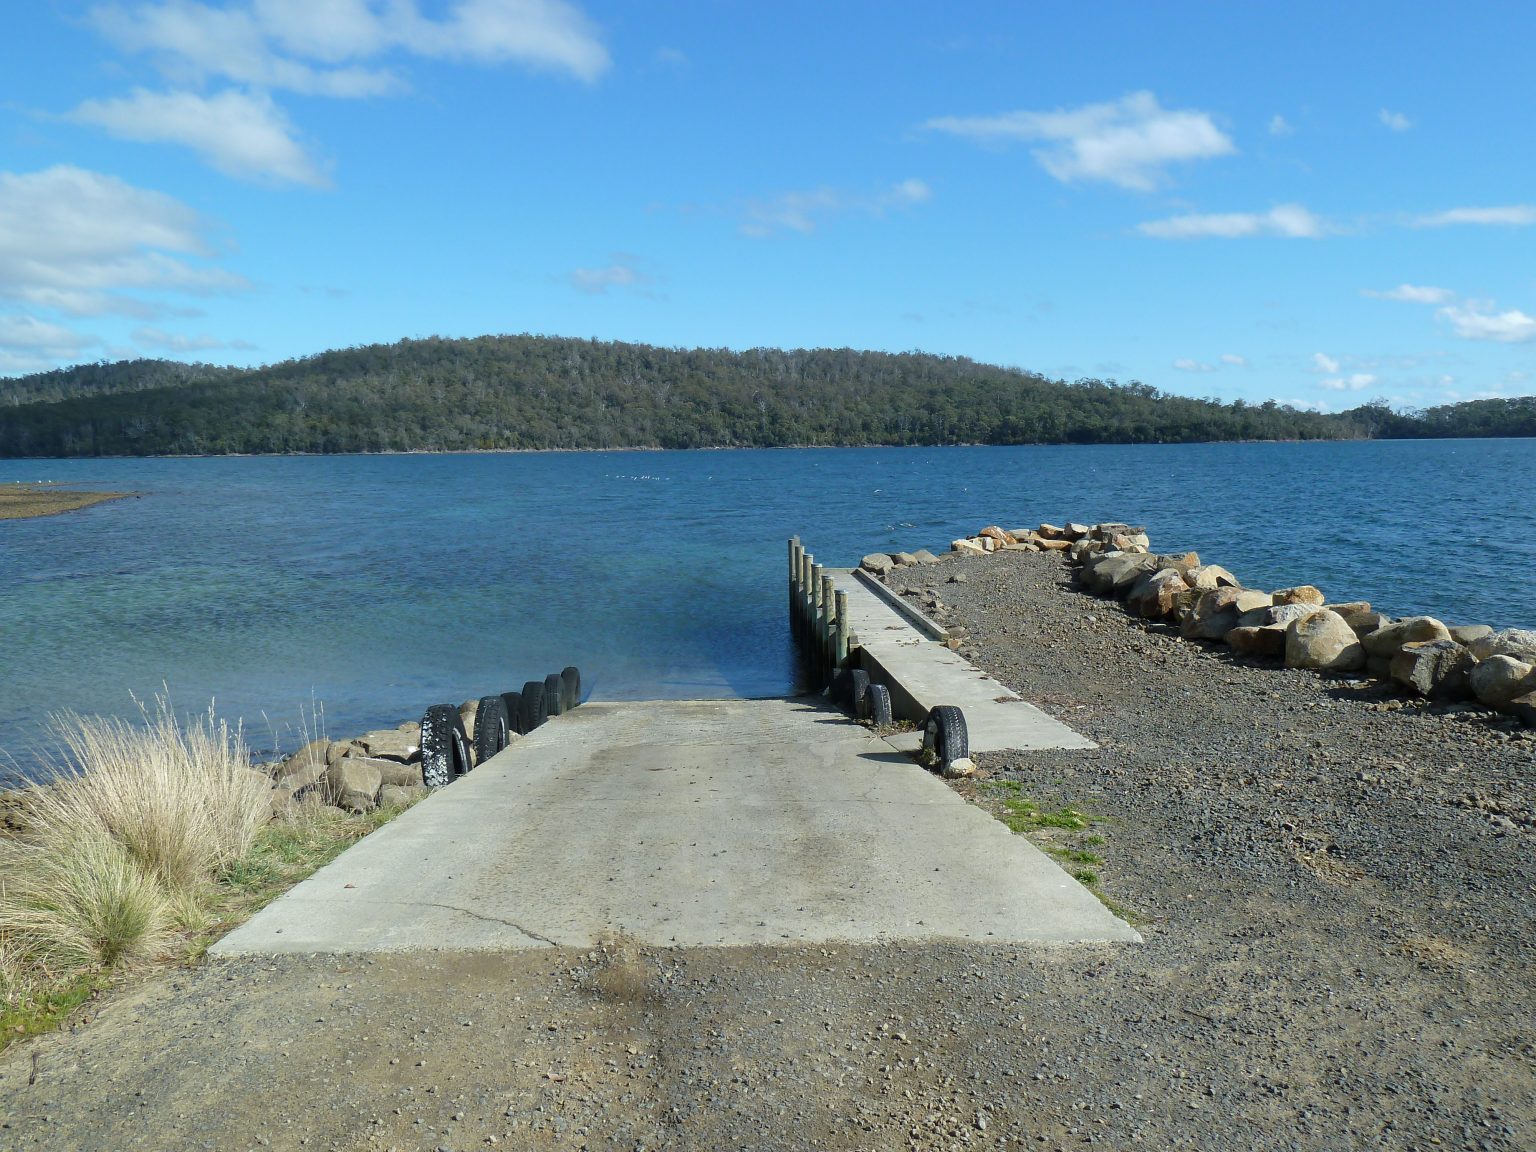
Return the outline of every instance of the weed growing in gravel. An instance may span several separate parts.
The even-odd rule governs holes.
[[[1100,888],[1100,876],[1095,869],[1106,862],[1094,849],[1105,846],[1105,837],[1089,832],[1094,822],[1090,816],[1075,808],[1042,809],[1037,802],[1024,795],[1022,782],[1012,780],[988,780],[980,785],[976,798],[1014,833],[1024,835],[1059,863],[1114,913],[1129,922],[1133,921],[1133,913],[1106,895]]]

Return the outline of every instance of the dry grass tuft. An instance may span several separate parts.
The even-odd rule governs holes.
[[[48,846],[11,845],[5,853],[4,872],[11,879],[0,902],[0,924],[11,948],[50,968],[92,968],[134,964],[160,954],[171,937],[171,915],[162,885],[115,840],[99,832],[85,836],[63,852]]]
[[[65,715],[54,722],[69,760],[46,785],[31,792],[26,840],[61,852],[86,836],[105,835],[122,845],[132,859],[158,879],[169,892],[197,891],[223,866],[245,854],[270,815],[270,783],[251,767],[241,732],[209,715],[183,726],[162,697],[153,716],[146,713],[142,728],[117,719]]]

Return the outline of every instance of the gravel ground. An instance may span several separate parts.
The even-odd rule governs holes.
[[[96,1006],[97,1017],[0,1054],[0,1148],[655,1149],[1123,1148],[1272,1149],[1536,1148],[1535,848],[1531,796],[1536,740],[1475,710],[1424,710],[1362,685],[1244,664],[1129,620],[1117,606],[1073,591],[1058,557],[1010,553],[897,572],[890,583],[936,591],[946,618],[970,629],[976,662],[1102,745],[1099,751],[983,754],[980,769],[1047,807],[1071,806],[1092,816],[1101,891],[1134,916],[1145,945],[1034,949],[953,945],[747,949],[561,951],[215,962],[149,980]]]

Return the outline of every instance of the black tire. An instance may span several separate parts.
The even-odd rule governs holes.
[[[848,709],[857,718],[861,719],[865,718],[865,699],[870,683],[868,673],[861,669],[855,669],[850,672]]]
[[[520,721],[521,699],[520,694],[516,692],[508,692],[500,694],[505,708],[510,733],[521,733]]]
[[[546,710],[549,717],[560,716],[566,709],[566,692],[565,683],[561,674],[557,673],[552,673],[546,677],[543,687],[546,699]]]
[[[474,742],[475,763],[479,765],[490,759],[507,746],[509,733],[509,722],[504,701],[500,695],[487,695],[478,701]]]
[[[851,671],[847,669],[841,669],[834,674],[830,687],[830,695],[832,702],[837,706],[847,710],[851,696]]]
[[[565,707],[567,711],[576,707],[581,703],[581,678],[579,670],[574,666],[569,666],[562,670],[561,675],[565,685]]]
[[[456,706],[444,704],[430,706],[423,716],[421,730],[421,759],[423,783],[430,788],[442,788],[470,769],[470,754],[467,736]]]
[[[530,681],[525,683],[521,693],[518,731],[525,734],[533,731],[544,723],[547,718],[547,712],[544,685],[541,681]]]
[[[873,684],[866,690],[866,709],[868,716],[874,727],[883,729],[889,727],[892,722],[891,700],[889,690],[885,685]]]
[[[955,760],[968,757],[968,735],[966,723],[961,709],[955,706],[939,705],[931,710],[925,722],[923,745],[924,752],[932,754],[941,767]]]

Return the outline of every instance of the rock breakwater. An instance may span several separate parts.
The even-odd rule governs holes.
[[[1156,553],[1144,528],[1121,523],[1069,524],[1010,530],[993,525],[951,543],[952,552],[978,556],[1003,551],[1058,552],[1074,567],[1078,583],[1095,594],[1121,602],[1132,616],[1177,629],[1184,638],[1227,647],[1234,655],[1332,675],[1364,676],[1390,682],[1406,693],[1435,700],[1472,702],[1536,727],[1536,631],[1448,624],[1427,615],[1396,619],[1373,610],[1368,601],[1329,602],[1322,590],[1309,584],[1269,591],[1247,588],[1224,566],[1204,563],[1195,551]],[[906,554],[867,556],[862,566],[878,574],[911,561]]]

